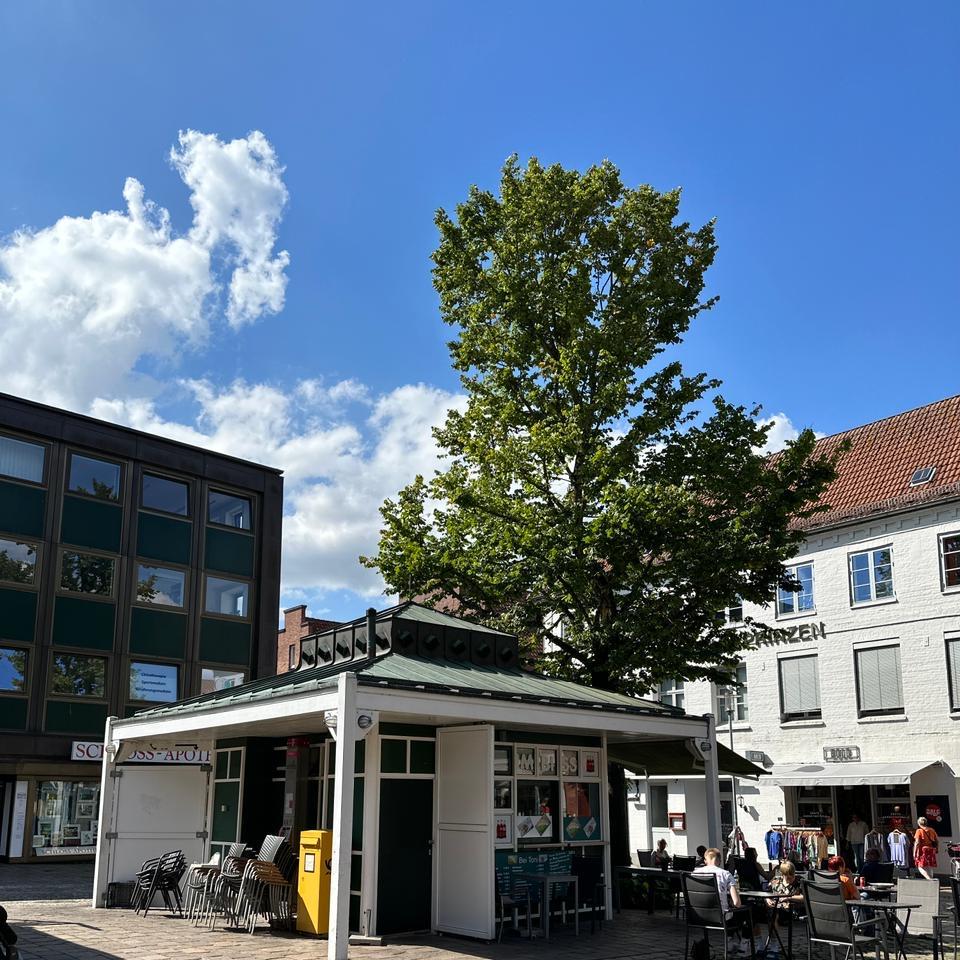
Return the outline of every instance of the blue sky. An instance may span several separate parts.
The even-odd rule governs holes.
[[[356,616],[378,584],[351,559],[372,546],[378,501],[434,462],[428,428],[457,397],[429,273],[434,209],[453,206],[474,182],[492,188],[508,153],[581,167],[609,157],[629,182],[684,188],[684,214],[694,224],[716,216],[720,252],[708,281],[721,302],[693,331],[683,351],[685,363],[724,379],[726,396],[828,434],[957,392],[958,122],[960,11],[955,4],[833,3],[412,4],[77,3],[14,0],[0,9],[0,378],[6,389],[274,463],[288,471],[284,599],[336,617]],[[123,196],[127,177],[143,186]]]

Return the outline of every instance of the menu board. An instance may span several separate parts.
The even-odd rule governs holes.
[[[521,894],[527,882],[524,873],[570,873],[572,869],[572,855],[570,851],[557,850],[541,852],[519,853],[511,851],[501,850],[495,852],[495,865],[504,885],[516,894]]]

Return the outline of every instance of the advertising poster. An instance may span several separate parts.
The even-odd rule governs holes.
[[[917,818],[926,817],[929,826],[933,828],[940,837],[952,837],[952,824],[949,797],[945,795],[917,795],[916,800],[916,812]]]

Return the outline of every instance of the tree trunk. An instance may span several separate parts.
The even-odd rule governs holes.
[[[608,763],[610,821],[608,834],[610,842],[611,866],[629,866],[631,862],[628,821],[625,770],[620,764]]]

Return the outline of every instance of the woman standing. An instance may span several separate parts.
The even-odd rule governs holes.
[[[914,839],[914,858],[915,864],[923,877],[929,880],[933,880],[932,870],[937,864],[937,846],[939,838],[935,830],[929,826],[926,817],[920,817],[917,822],[918,826]]]

